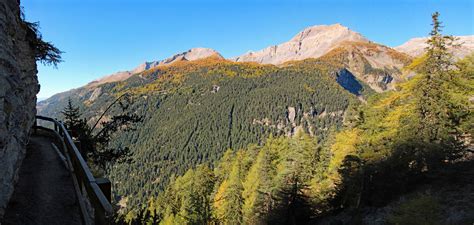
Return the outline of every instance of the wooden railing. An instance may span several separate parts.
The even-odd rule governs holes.
[[[86,162],[82,156],[79,148],[78,148],[68,132],[62,122],[52,118],[41,116],[36,116],[36,122],[34,128],[35,133],[39,129],[40,129],[52,132],[58,140],[60,150],[62,153],[66,164],[72,175],[73,180],[78,201],[80,206],[83,222],[84,225],[95,224],[101,225],[111,223],[113,212],[112,206],[110,202],[111,198],[111,188],[110,181],[105,178],[95,178],[92,174]],[[46,121],[52,123],[51,128],[38,125],[38,121]]]

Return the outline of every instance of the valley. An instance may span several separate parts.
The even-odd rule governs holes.
[[[129,71],[118,72],[93,81],[85,86],[55,95],[37,104],[38,115],[60,118],[69,101],[80,108],[81,116],[90,125],[107,120],[120,113],[118,107],[113,107],[101,118],[108,106],[123,95],[128,95],[127,111],[143,117],[142,122],[113,134],[111,148],[126,148],[130,150],[128,161],[108,163],[105,172],[112,181],[114,202],[125,220],[131,223],[210,224],[214,220],[233,225],[233,221],[249,224],[297,224],[314,222],[315,218],[338,210],[335,201],[344,209],[364,204],[377,206],[385,204],[399,194],[398,189],[417,183],[407,178],[407,183],[386,180],[385,177],[409,176],[421,177],[423,168],[432,168],[423,154],[412,160],[412,149],[443,148],[424,139],[420,141],[416,140],[414,130],[422,130],[417,112],[417,89],[423,82],[416,63],[428,45],[416,39],[394,48],[376,43],[340,24],[307,27],[287,42],[258,51],[227,59],[213,49],[194,48],[162,60],[147,62]],[[463,134],[471,132],[472,127],[468,96],[472,96],[472,86],[460,87],[455,85],[465,82],[472,85],[472,57],[474,36],[464,36],[461,47],[450,49],[462,64],[452,73],[461,74],[446,98],[458,107],[455,130]],[[235,204],[240,204],[239,215],[233,215]],[[374,180],[359,180],[370,175]],[[281,222],[291,218],[296,222]]]

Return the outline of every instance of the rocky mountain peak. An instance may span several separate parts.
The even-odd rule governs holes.
[[[320,25],[309,27],[300,32],[287,42],[277,45],[271,46],[259,51],[247,53],[241,56],[235,58],[232,60],[239,62],[246,62],[250,61],[267,64],[280,64],[288,61],[297,60],[301,60],[309,58],[317,58],[325,54],[335,47],[344,42],[350,41],[357,42],[370,42],[360,34],[340,24],[334,24],[332,25]]]
[[[425,48],[429,45],[425,42],[428,40],[428,37],[420,37],[416,38],[413,38],[409,40],[401,45],[394,48],[396,50],[407,54],[414,57],[417,57],[421,55],[425,52]],[[467,36],[455,36],[456,39],[455,44],[461,45],[455,49],[451,49],[451,51],[455,57],[462,58],[474,52],[474,35]]]
[[[216,56],[223,59],[223,57],[216,51],[212,49],[208,48],[193,48],[184,53],[183,57],[187,60],[190,61],[206,58],[213,56]]]
[[[338,39],[344,39],[350,41],[366,41],[368,40],[358,33],[351,30],[349,28],[337,23],[338,24],[326,25],[318,25],[309,27],[300,32],[289,41],[302,41],[306,39],[319,39],[324,38],[331,39],[327,41],[335,41]]]
[[[145,62],[141,64],[131,71],[129,71],[133,74],[141,72],[152,68],[158,66],[160,61],[153,61],[149,62]]]

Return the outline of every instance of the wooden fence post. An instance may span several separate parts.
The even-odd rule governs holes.
[[[109,202],[111,202],[111,183],[109,179],[107,178],[96,178],[96,182],[99,187]]]
[[[81,142],[80,140],[76,140],[75,139],[74,144],[77,148],[83,157],[84,158],[86,158],[86,156],[83,151],[82,147]]]

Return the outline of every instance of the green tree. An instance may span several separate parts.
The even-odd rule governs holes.
[[[452,105],[451,108],[456,108],[459,110],[453,112],[452,116],[454,123],[457,127],[458,131],[457,132],[461,134],[474,134],[474,113],[471,112],[474,107],[474,102],[470,100],[468,96],[474,96],[474,52],[456,63],[456,67],[459,68],[454,76],[453,81],[449,87],[452,101],[451,102]]]
[[[251,167],[248,174],[245,179],[243,186],[244,189],[242,195],[244,200],[243,209],[243,215],[245,224],[266,224],[266,218],[271,209],[272,197],[272,186],[273,188],[272,180],[275,170],[272,166],[272,159],[268,147],[264,146],[259,152],[254,164]]]
[[[235,157],[229,177],[227,181],[227,187],[223,195],[222,212],[220,220],[221,220],[222,224],[229,225],[236,225],[243,224],[243,215],[242,210],[243,202],[242,193],[243,189],[242,180],[243,180],[242,161],[244,157],[244,152],[238,152]]]
[[[297,131],[295,135],[287,140],[282,140],[279,147],[279,157],[277,165],[277,174],[275,180],[277,187],[277,192],[275,196],[278,206],[273,212],[270,223],[298,224],[303,223],[308,219],[310,214],[309,187],[310,181],[313,176],[314,168],[315,156],[317,148],[317,141],[302,131]]]
[[[452,47],[454,39],[452,36],[442,36],[442,26],[439,20],[439,13],[435,12],[432,16],[432,25],[433,27],[427,42],[428,46],[426,55],[424,61],[416,71],[420,77],[415,91],[415,95],[417,99],[418,106],[417,110],[420,116],[419,129],[417,130],[418,136],[428,143],[436,142],[438,143],[445,139],[453,129],[452,122],[450,119],[450,108],[448,92],[446,82],[451,82],[453,74],[452,69],[454,65],[452,55],[448,52],[448,47]]]
[[[71,131],[73,137],[77,137],[81,134],[85,135],[86,134],[87,134],[89,129],[88,128],[86,120],[81,118],[82,115],[81,115],[79,107],[73,105],[72,101],[69,97],[67,105],[61,112],[64,118],[64,124],[66,128],[67,129]]]
[[[95,125],[91,128],[88,124],[86,119],[82,118],[79,107],[74,106],[71,99],[68,100],[68,104],[61,112],[63,116],[65,126],[71,133],[72,137],[78,139],[81,144],[81,152],[84,158],[88,158],[92,162],[92,166],[99,167],[100,171],[95,171],[101,173],[106,172],[107,165],[118,161],[122,162],[129,159],[129,150],[127,146],[117,146],[111,147],[109,144],[115,136],[114,136],[119,130],[124,131],[133,131],[136,124],[142,121],[142,117],[127,109],[131,100],[128,98],[123,98],[122,96],[107,107],[110,108],[116,104],[120,105],[122,113],[111,117],[110,119],[101,123],[101,129],[97,132],[93,134]],[[126,102],[119,101],[121,98]]]
[[[183,187],[177,187],[176,190],[178,194],[182,196],[180,213],[186,220],[185,224],[207,224],[211,221],[212,217],[211,210],[211,201],[210,196],[213,191],[214,183],[214,174],[207,166],[203,165],[199,165],[195,170],[191,170],[187,172],[183,178],[187,180]]]

